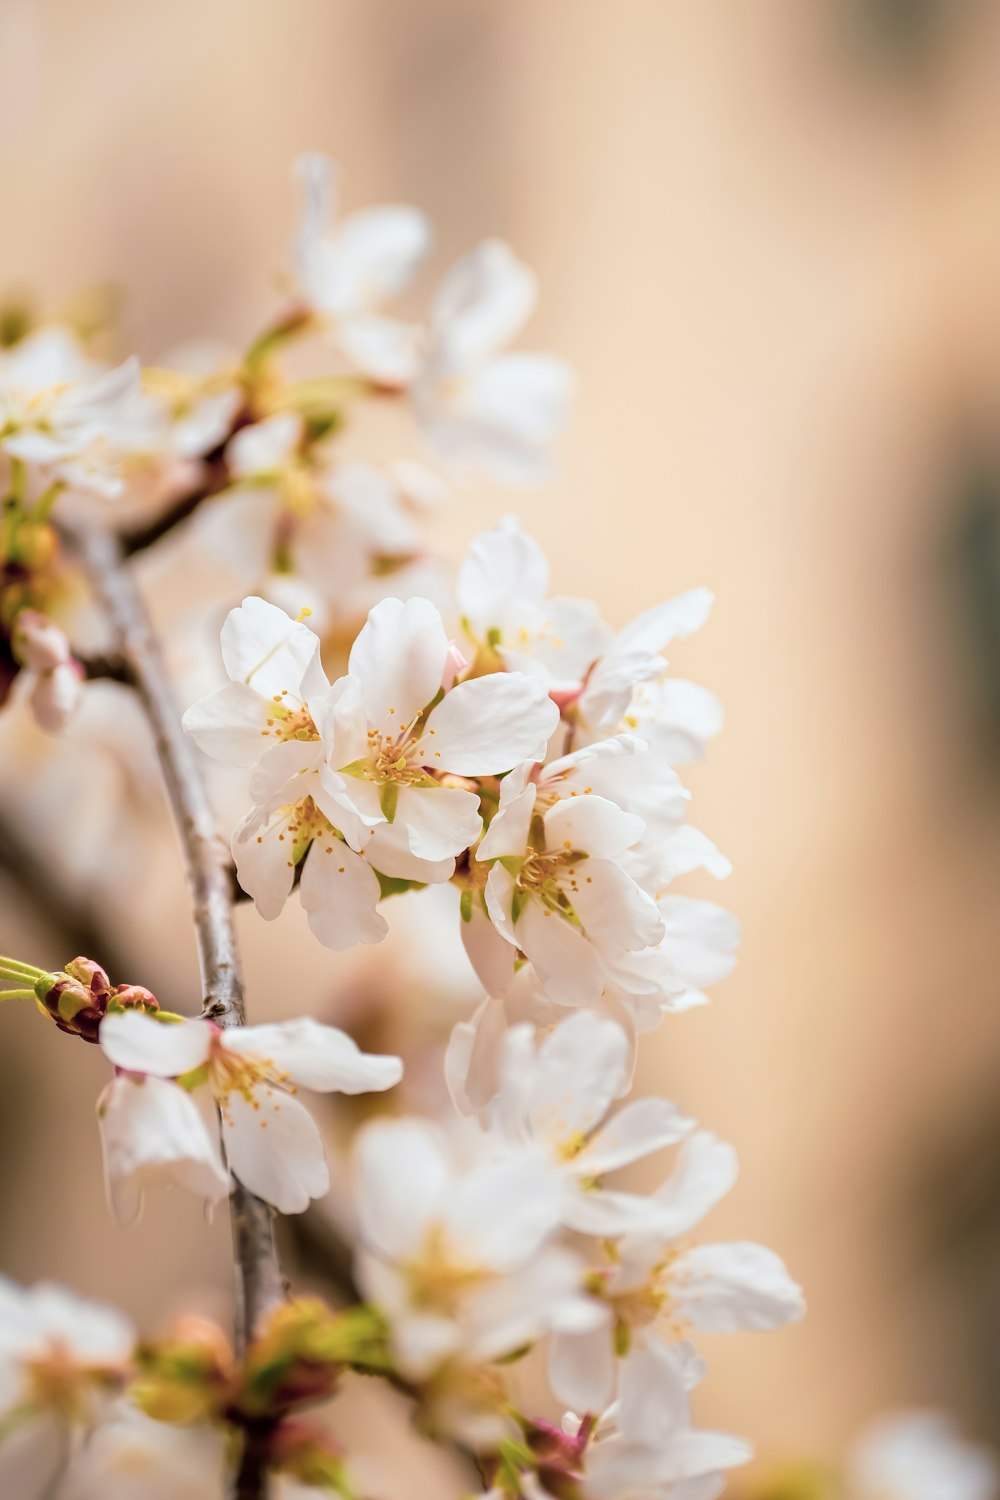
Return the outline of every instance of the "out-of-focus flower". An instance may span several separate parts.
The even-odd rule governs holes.
[[[431,442],[447,457],[462,467],[480,467],[504,481],[519,483],[538,481],[548,472],[550,442],[565,424],[574,386],[573,373],[564,361],[544,353],[502,353],[528,320],[537,300],[537,278],[502,241],[488,240],[455,264],[442,281],[431,306],[424,362],[411,388],[415,411]]]
[[[431,241],[428,220],[416,209],[401,205],[384,205],[357,212],[331,225],[335,204],[335,167],[327,157],[310,153],[299,158],[295,169],[305,189],[305,207],[295,246],[295,268],[299,291],[307,306],[321,318],[333,340],[353,365],[379,383],[395,387],[409,383],[418,368],[419,328],[384,315],[381,306],[406,288]]]
[[[310,1020],[224,1030],[204,1020],[165,1023],[133,1012],[105,1017],[100,1032],[101,1048],[117,1068],[159,1079],[181,1079],[189,1089],[206,1084],[221,1112],[223,1141],[230,1170],[251,1191],[285,1213],[303,1212],[310,1200],[327,1192],[329,1181],[321,1136],[312,1117],[295,1096],[299,1086],[321,1092],[359,1093],[389,1089],[403,1076],[399,1058],[364,1054],[346,1033]],[[218,1181],[213,1158],[190,1143],[195,1128],[192,1115],[181,1119],[175,1103],[167,1107],[167,1122],[179,1145],[174,1158],[150,1165],[156,1149],[152,1142],[145,1150],[118,1138],[138,1123],[155,1126],[154,1106],[119,1102],[113,1111],[105,1110],[102,1132],[114,1192],[128,1204],[152,1172],[218,1197]],[[156,1095],[156,1108],[163,1111],[163,1100]]]
[[[593,1313],[580,1293],[580,1262],[574,1254],[545,1242],[558,1225],[561,1206],[551,1167],[537,1153],[522,1153],[507,1160],[485,1161],[461,1171],[440,1135],[423,1120],[376,1121],[362,1128],[355,1141],[353,1181],[359,1232],[357,1270],[365,1294],[387,1318],[393,1354],[403,1374],[421,1381],[446,1364],[466,1369],[508,1355],[552,1328],[590,1326]]]
[[[753,1452],[744,1440],[721,1433],[692,1428],[687,1392],[691,1366],[676,1352],[651,1344],[628,1362],[623,1373],[619,1400],[606,1412],[586,1450],[578,1493],[587,1500],[630,1500],[640,1495],[646,1500],[707,1500],[721,1491],[724,1471],[749,1461]]]
[[[0,1278],[0,1492],[20,1500],[41,1500],[52,1492],[71,1455],[77,1434],[94,1420],[108,1394],[119,1387],[128,1372],[136,1335],[128,1320],[112,1308],[85,1300],[58,1286],[43,1282],[27,1290]]]
[[[1000,1462],[991,1449],[963,1438],[952,1418],[943,1412],[915,1410],[893,1413],[878,1420],[860,1436],[848,1457],[847,1472],[852,1497],[856,1500],[994,1500],[1000,1492]]]
[[[59,1500],[178,1500],[223,1500],[227,1490],[228,1468],[225,1436],[220,1428],[201,1422],[181,1426],[151,1419],[126,1401],[119,1401],[96,1428],[73,1461],[59,1494]]]
[[[603,1177],[683,1139],[695,1126],[668,1101],[655,1098],[631,1100],[609,1119],[605,1119],[613,1103],[627,1090],[631,1074],[628,1041],[619,1025],[584,1011],[568,1017],[539,1041],[531,1024],[512,1027],[503,1038],[499,1090],[483,1115],[491,1140],[504,1140],[513,1151],[538,1150],[550,1160],[566,1187],[562,1223],[584,1234],[612,1237],[641,1228],[655,1228],[660,1206],[655,1198],[604,1188]]]
[[[41,328],[0,354],[0,446],[9,456],[79,488],[105,498],[115,498],[121,491],[119,456],[107,439],[108,431],[139,392],[140,366],[134,358],[109,371],[87,360],[72,334],[60,327]]]
[[[674,1342],[690,1328],[712,1333],[773,1329],[803,1317],[805,1306],[802,1294],[777,1255],[762,1246],[742,1242],[686,1247],[678,1243],[731,1188],[737,1173],[735,1152],[708,1132],[698,1132],[683,1145],[675,1171],[651,1197],[650,1206],[663,1216],[657,1232],[637,1231],[617,1240],[608,1265],[593,1273],[591,1283],[595,1296],[604,1303],[605,1315],[601,1330],[555,1337],[549,1371],[554,1390],[568,1403],[588,1411],[602,1408],[614,1388],[616,1356],[626,1356],[626,1366],[661,1333]]]

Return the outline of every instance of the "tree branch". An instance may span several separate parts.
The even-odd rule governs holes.
[[[203,985],[204,1015],[225,1029],[246,1023],[242,977],[234,927],[229,853],[219,838],[209,797],[191,744],[181,728],[166,667],[120,541],[105,528],[90,526],[74,530],[70,535],[114,633],[116,645],[141,697],[152,729],[158,758],[185,856]],[[269,1310],[282,1301],[286,1291],[276,1255],[270,1207],[236,1182],[230,1199],[236,1282],[236,1346],[241,1353]]]

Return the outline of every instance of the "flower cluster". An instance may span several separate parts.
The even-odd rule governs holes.
[[[674,888],[692,870],[726,876],[727,860],[690,822],[679,768],[703,755],[723,716],[712,693],[669,672],[666,652],[704,625],[713,600],[702,588],[653,606],[616,631],[589,600],[553,594],[542,548],[510,518],[474,538],[453,580],[430,554],[420,519],[452,493],[451,479],[411,457],[381,468],[340,454],[339,438],[356,401],[396,402],[458,485],[477,470],[517,484],[544,476],[573,384],[560,359],[511,349],[535,306],[536,280],[505,244],[489,240],[448,270],[421,323],[393,314],[431,239],[422,214],[397,204],[336,218],[331,164],[309,156],[296,167],[307,199],[294,250],[291,302],[242,355],[200,344],[149,367],[95,365],[64,332],[36,329],[0,357],[0,450],[9,480],[8,522],[0,540],[0,663],[3,691],[23,671],[37,719],[61,728],[96,664],[73,647],[73,555],[49,523],[57,504],[79,525],[117,528],[112,557],[138,552],[169,532],[221,559],[229,611],[221,632],[225,685],[188,706],[183,725],[204,754],[247,775],[249,805],[231,835],[235,882],[270,922],[296,891],[312,935],[332,951],[380,942],[388,930],[384,904],[428,885],[450,891],[453,922],[483,996],[439,1057],[445,1119],[379,1114],[357,1129],[349,1149],[354,1276],[364,1302],[334,1322],[293,1302],[275,1314],[241,1366],[199,1338],[147,1357],[126,1375],[119,1350],[111,1388],[132,1393],[84,1456],[103,1484],[102,1455],[146,1443],[165,1475],[173,1464],[154,1422],[187,1422],[195,1444],[173,1474],[226,1467],[215,1439],[225,1426],[262,1445],[261,1463],[322,1489],[344,1492],[340,1458],[285,1420],[296,1400],[327,1393],[341,1364],[386,1376],[411,1397],[424,1432],[471,1447],[494,1496],[587,1500],[708,1496],[750,1450],[743,1440],[694,1427],[689,1396],[706,1370],[693,1342],[699,1333],[775,1329],[802,1316],[803,1296],[778,1257],[757,1244],[696,1242],[690,1236],[736,1180],[735,1153],[666,1098],[629,1098],[640,1036],[694,1005],[732,969],[740,929],[725,909]],[[348,1034],[310,1018],[257,1026],[211,1004],[191,1019],[163,1011],[144,987],[113,985],[99,964],[79,959],[58,974],[0,959],[8,995],[34,999],[61,1030],[98,1044],[115,1071],[97,1106],[111,1207],[122,1221],[136,1218],[146,1189],[173,1182],[215,1206],[238,1183],[279,1213],[299,1214],[330,1188],[321,1134],[297,1092],[383,1093],[401,1078],[400,1058],[364,1053]],[[56,1338],[48,1354],[15,1357],[34,1383],[0,1442],[0,1463],[37,1405],[76,1425],[104,1365]],[[547,1370],[551,1401],[575,1411],[558,1427],[518,1398],[517,1365],[531,1356]],[[299,341],[316,334],[332,352],[329,375],[289,373]],[[107,519],[119,498],[130,508],[127,523]],[[657,1185],[637,1191],[637,1164]]]

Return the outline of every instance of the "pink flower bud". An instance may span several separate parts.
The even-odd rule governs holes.
[[[467,659],[458,648],[454,640],[450,640],[442,674],[441,686],[446,693],[453,685],[457,676],[465,670],[469,664]]]
[[[33,672],[48,673],[67,664],[71,658],[69,643],[63,631],[44,615],[34,610],[24,609],[19,612],[15,620],[13,638],[16,652],[25,667]]]

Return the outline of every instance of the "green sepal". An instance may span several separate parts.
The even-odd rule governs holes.
[[[468,923],[471,921],[473,913],[473,894],[470,887],[467,887],[461,891],[460,904],[460,917],[463,923]]]
[[[380,887],[380,899],[394,895],[404,894],[409,891],[424,889],[426,884],[418,881],[385,875],[381,871],[375,871]]]
[[[394,820],[397,806],[399,787],[397,782],[385,782],[380,791],[379,798],[380,807],[388,823],[392,824]]]

